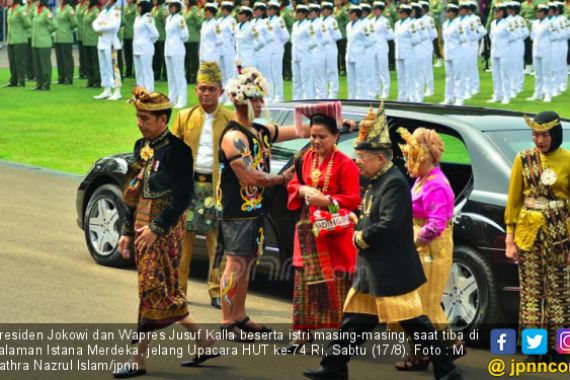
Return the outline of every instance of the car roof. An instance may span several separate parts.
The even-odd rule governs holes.
[[[459,121],[468,125],[482,132],[494,131],[517,130],[529,130],[523,118],[525,114],[531,117],[535,114],[516,111],[482,107],[462,106],[453,106],[422,103],[409,103],[385,101],[387,115],[393,117],[400,117],[414,119],[422,119],[428,116],[431,121],[435,115],[443,125],[453,125],[460,127],[456,122]],[[347,113],[364,114],[371,106],[376,108],[380,105],[380,101],[349,100],[340,100],[343,104],[343,113]],[[299,104],[322,102],[324,100],[303,100],[301,101],[291,101],[271,104],[270,108],[283,108],[290,109]],[[570,119],[561,118],[565,129],[570,127]]]

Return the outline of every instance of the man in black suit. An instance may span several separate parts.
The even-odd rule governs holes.
[[[355,229],[354,241],[359,250],[355,280],[345,302],[342,333],[355,333],[358,338],[354,340],[339,339],[330,343],[321,362],[321,370],[305,371],[304,375],[312,379],[347,379],[350,356],[344,352],[355,352],[355,348],[365,342],[361,333],[373,331],[378,323],[399,322],[407,334],[414,339],[415,347],[421,347],[430,352],[441,350],[442,354],[430,356],[436,379],[463,379],[461,371],[453,365],[453,356],[438,339],[432,339],[436,332],[430,320],[423,312],[418,289],[426,280],[419,257],[414,244],[411,195],[409,185],[405,177],[392,162],[392,151],[387,122],[382,105],[377,115],[371,111],[365,120],[360,124],[359,135],[355,144],[356,162],[362,175],[369,179],[362,206],[360,218]]]

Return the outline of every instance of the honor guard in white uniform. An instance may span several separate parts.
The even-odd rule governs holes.
[[[472,74],[469,70],[473,65],[472,61],[474,58],[471,53],[472,48],[472,44],[476,39],[476,28],[471,25],[472,21],[468,14],[470,8],[468,2],[466,1],[460,3],[459,8],[459,20],[461,25],[460,30],[460,34],[464,34],[461,45],[461,52],[459,56],[459,62],[461,74],[461,82],[462,98],[463,100],[472,98],[470,94],[467,90],[471,80]]]
[[[222,44],[220,48],[220,66],[222,73],[222,84],[225,88],[228,80],[236,75],[236,66],[234,62],[235,56],[235,44],[236,46],[234,35],[236,28],[236,21],[231,14],[234,7],[233,2],[229,1],[222,1],[220,8],[221,13],[221,17],[217,20],[220,27],[222,38]]]
[[[206,3],[204,6],[204,19],[200,31],[200,35],[199,58],[201,63],[205,61],[215,61],[221,68],[220,56],[221,58],[221,48],[223,44],[223,40],[222,31],[217,19],[215,18],[218,8],[216,3]]]
[[[398,7],[399,19],[395,25],[395,54],[398,84],[398,101],[406,102],[415,99],[415,46],[420,43],[420,37],[416,27],[415,23],[411,18],[412,7],[406,4],[402,4]]]
[[[364,52],[369,44],[369,40],[372,38],[366,29],[366,24],[362,18],[362,8],[358,5],[351,5],[349,9],[349,21],[346,27],[347,44],[346,57],[346,64],[348,91],[348,99],[366,99],[368,96],[368,82],[371,78],[366,78],[366,73],[370,72],[365,65],[371,64],[363,59]]]
[[[253,16],[253,11],[250,7],[242,6],[239,9],[237,14],[238,20],[234,34],[236,39],[236,61],[240,63],[244,67],[256,67],[255,56],[254,54],[255,50],[260,48],[264,41],[259,34],[254,35],[251,20]]]
[[[480,42],[485,36],[487,32],[476,12],[478,8],[476,1],[467,1],[469,8],[468,12],[469,22],[468,26],[470,31],[475,32],[470,34],[471,39],[469,43],[468,56],[469,56],[466,69],[467,73],[466,94],[465,99],[469,99],[473,96],[478,94],[480,90],[479,68],[478,65]]]
[[[133,57],[137,86],[145,87],[150,92],[154,92],[154,74],[152,68],[152,64],[153,56],[155,51],[154,44],[159,37],[159,33],[155,25],[151,11],[152,5],[150,1],[141,1],[138,5],[140,15],[135,18],[134,26],[133,45]]]
[[[115,7],[115,0],[110,0],[94,21],[93,20],[92,26],[95,32],[99,33],[97,48],[101,80],[101,84],[104,89],[100,95],[94,97],[94,99],[102,99],[117,100],[121,98],[121,79],[117,64],[117,60],[116,51],[121,49],[121,44],[118,38],[118,34],[121,24],[121,10]],[[114,89],[113,93],[110,89]]]
[[[371,16],[372,8],[370,4],[364,2],[360,4],[363,13],[361,18],[363,22],[365,22],[364,32],[367,37],[365,40],[366,43],[364,52],[362,58],[366,64],[365,71],[361,74],[365,77],[360,81],[366,83],[365,98],[363,99],[374,100],[376,93],[375,84],[369,79],[375,78],[376,76],[374,62],[375,34],[374,23]]]
[[[298,4],[295,9],[295,14],[296,20],[293,25],[291,38],[292,48],[293,100],[311,99],[315,99],[314,86],[314,77],[312,63],[311,50],[317,47],[316,33],[311,31],[310,22],[306,19],[310,9],[305,5]]]
[[[463,45],[467,43],[467,37],[463,29],[463,26],[459,16],[459,7],[455,4],[449,4],[445,10],[446,19],[443,23],[442,28],[442,33],[444,52],[446,80],[445,81],[445,99],[441,104],[449,105],[453,104],[458,106],[463,105],[465,88],[464,87],[465,81],[463,80],[464,72],[464,67],[462,54],[464,54],[464,49]]]
[[[420,41],[414,48],[415,66],[415,70],[414,81],[415,81],[413,97],[410,98],[410,101],[421,103],[424,97],[426,84],[425,71],[423,64],[426,58],[425,46],[432,43],[428,27],[422,19],[422,8],[420,4],[416,2],[409,3],[412,7],[412,19],[415,25]]]
[[[511,45],[516,37],[513,23],[507,19],[507,15],[506,6],[501,3],[497,3],[494,8],[495,12],[495,19],[492,21],[489,34],[491,42],[492,73],[493,81],[493,97],[486,102],[493,103],[500,101],[504,104],[510,104],[512,85],[512,75],[511,52],[510,54]]]
[[[165,45],[165,56],[167,72],[167,77],[169,93],[168,95],[171,102],[175,108],[180,109],[185,107],[187,103],[187,84],[185,74],[184,62],[186,53],[184,43],[189,39],[189,33],[184,18],[180,13],[183,4],[178,0],[170,0],[169,5],[169,15],[166,20],[165,25],[166,36]]]
[[[273,90],[267,97],[269,102],[280,102],[284,100],[283,69],[284,46],[288,42],[290,37],[285,22],[279,15],[281,4],[276,1],[270,1],[268,4],[268,28],[274,42],[270,46],[271,53],[270,58],[271,78],[274,85]]]
[[[314,87],[315,99],[325,99],[327,94],[325,83],[326,85],[325,76],[325,67],[323,63],[324,50],[323,49],[323,28],[322,23],[319,17],[320,15],[321,8],[319,4],[312,3],[308,5],[309,11],[308,17],[309,27],[309,33],[314,34],[316,42],[316,46],[311,49],[311,61],[314,79]]]
[[[529,31],[526,25],[525,19],[519,15],[521,8],[520,3],[516,1],[511,1],[509,4],[512,11],[512,16],[516,31],[516,38],[512,48],[513,52],[513,69],[512,92],[517,95],[524,89],[524,51],[525,49],[524,42],[529,35]]]
[[[428,39],[423,42],[421,51],[422,53],[419,64],[422,69],[422,75],[425,81],[425,91],[424,96],[434,96],[434,82],[433,65],[434,41],[439,37],[434,19],[429,15],[430,5],[428,1],[420,1],[418,2],[422,9],[423,15],[421,19],[422,27],[427,28]],[[420,87],[420,91],[424,91],[424,89]]]
[[[551,28],[551,21],[548,16],[549,8],[547,4],[539,4],[537,7],[537,19],[532,22],[531,32],[533,61],[533,66],[535,74],[535,87],[533,96],[526,99],[530,101],[543,100],[547,103],[551,102],[552,98],[552,71],[551,67],[552,63],[552,41],[554,37]]]
[[[568,42],[570,30],[570,26],[567,19],[564,15],[565,10],[564,3],[556,0],[555,2],[549,3],[553,13],[552,22],[556,30],[556,37],[553,46],[553,60],[552,64],[553,68],[553,81],[554,87],[553,92],[553,96],[557,96],[566,91],[568,87],[568,68],[567,64]]]
[[[377,96],[381,99],[387,99],[390,95],[390,75],[388,59],[389,49],[388,41],[394,40],[394,33],[390,24],[390,20],[383,16],[386,6],[384,2],[380,1],[375,1],[373,4],[373,12],[374,16],[373,20],[374,26],[374,65],[375,77],[374,84],[375,96]]]
[[[388,58],[389,48],[388,41],[393,40],[394,38],[394,33],[391,27],[390,22],[383,14],[385,7],[385,3],[381,1],[375,1],[373,4],[373,9],[374,17],[372,20],[374,27],[374,69],[375,74],[374,81],[375,98],[377,96],[381,99],[387,99],[390,94],[390,75]]]
[[[262,37],[265,42],[258,50],[255,50],[254,56],[255,54],[256,67],[263,75],[266,79],[269,85],[268,88],[268,92],[272,93],[274,86],[272,79],[270,63],[271,48],[270,47],[274,42],[268,28],[268,22],[266,13],[267,9],[267,5],[262,2],[255,2],[253,7],[254,17],[251,22],[252,24],[254,35],[257,34]]]
[[[338,96],[339,83],[338,62],[338,54],[337,41],[343,38],[335,18],[332,14],[334,9],[334,4],[326,1],[321,3],[322,9],[323,41],[323,49],[325,72],[325,87],[328,91],[326,95],[327,99],[336,99]]]

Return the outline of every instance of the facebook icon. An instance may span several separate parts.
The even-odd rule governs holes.
[[[494,354],[509,354],[511,355],[516,353],[516,333],[514,329],[491,329],[490,347],[490,351]]]

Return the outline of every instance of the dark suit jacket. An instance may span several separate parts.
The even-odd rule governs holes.
[[[421,262],[414,243],[412,207],[410,188],[406,179],[397,167],[394,166],[378,178],[371,181],[365,194],[361,219],[356,228],[357,231],[362,231],[362,238],[369,247],[359,251],[357,262],[357,272],[353,287],[360,292],[377,296],[393,296],[400,295],[413,291],[426,282]]]

